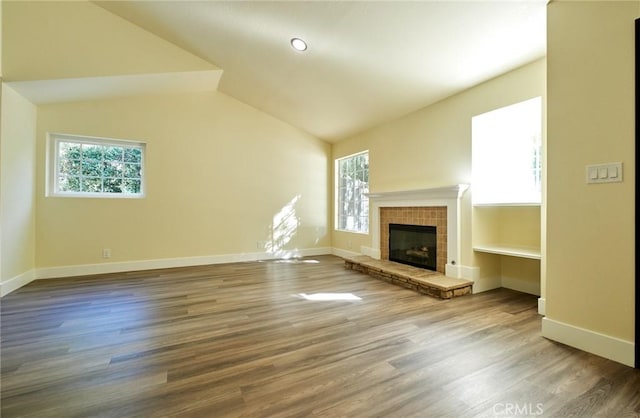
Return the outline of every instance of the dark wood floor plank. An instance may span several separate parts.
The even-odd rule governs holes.
[[[433,299],[344,268],[343,260],[332,255],[312,258],[155,270],[35,281],[1,299],[1,417],[456,417],[508,416],[509,411],[541,416],[620,417],[640,416],[640,371],[541,338],[536,296],[503,289],[447,300]],[[353,300],[309,300],[304,297],[320,293],[356,296]]]

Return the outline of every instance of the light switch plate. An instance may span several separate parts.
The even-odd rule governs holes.
[[[586,183],[602,183],[623,182],[622,162],[616,162],[614,163],[595,164],[586,166]]]

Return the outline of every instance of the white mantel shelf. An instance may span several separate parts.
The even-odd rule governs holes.
[[[452,198],[459,199],[468,188],[470,186],[466,184],[461,184],[452,186],[436,188],[383,192],[372,192],[365,195],[372,200],[384,201],[391,200],[412,200],[433,199],[437,199],[441,198],[450,199]]]
[[[462,267],[459,262],[460,252],[460,199],[469,186],[465,183],[451,186],[425,189],[418,189],[401,191],[375,192],[367,194],[371,204],[371,247],[361,247],[361,253],[379,260],[381,256],[380,243],[380,208],[385,207],[440,207],[445,206],[447,210],[447,263],[445,267],[445,275],[451,277],[458,278],[462,277]]]

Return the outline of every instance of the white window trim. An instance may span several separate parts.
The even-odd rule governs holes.
[[[360,231],[345,229],[340,228],[339,218],[340,214],[339,203],[339,184],[340,180],[339,161],[345,159],[354,157],[361,154],[369,154],[369,150],[368,149],[360,151],[351,154],[339,157],[334,159],[334,230],[340,232],[364,235],[369,235],[371,227],[370,223],[371,221],[371,214],[369,213],[368,220],[369,224],[366,231]],[[370,171],[369,173],[369,179],[370,177]]]
[[[56,133],[47,133],[45,193],[45,197],[97,198],[126,199],[140,199],[146,197],[145,171],[146,161],[146,143],[141,141],[119,139],[68,134]],[[57,147],[59,142],[75,142],[83,144],[110,145],[129,147],[134,146],[142,149],[141,168],[141,192],[136,194],[128,193],[103,193],[81,192],[64,192],[58,191],[58,178],[59,160],[58,162]]]

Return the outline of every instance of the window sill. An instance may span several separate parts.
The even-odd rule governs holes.
[[[363,235],[369,235],[369,231],[364,232],[358,231],[348,230],[335,228],[334,231],[339,232],[356,234]]]
[[[46,197],[73,198],[79,198],[84,199],[88,198],[109,199],[141,199],[145,198],[145,194],[128,194],[106,193],[53,193],[51,194],[47,194]]]

